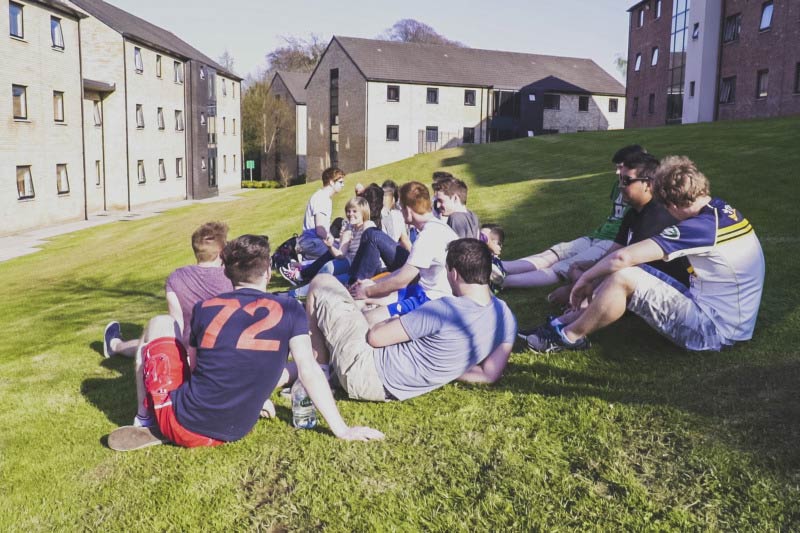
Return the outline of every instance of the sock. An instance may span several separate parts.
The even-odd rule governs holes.
[[[116,353],[119,346],[122,342],[122,339],[118,338],[112,338],[109,343],[109,347],[111,351],[111,352]]]

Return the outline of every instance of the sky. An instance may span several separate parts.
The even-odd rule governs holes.
[[[412,18],[430,25],[440,34],[474,48],[587,58],[592,59],[614,77],[622,81],[622,77],[615,64],[615,56],[627,56],[628,9],[636,0],[507,0],[494,3],[483,0],[377,0],[366,1],[346,0],[227,0],[105,0],[172,32],[213,59],[218,59],[226,49],[235,59],[234,72],[243,77],[264,67],[266,54],[283,43],[282,36],[307,37],[313,32],[327,42],[332,35],[374,38],[401,19]]]

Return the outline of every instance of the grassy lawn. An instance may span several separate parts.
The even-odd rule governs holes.
[[[168,272],[193,260],[188,236],[201,222],[217,219],[230,223],[231,235],[266,232],[276,245],[299,228],[306,199],[319,185],[249,192],[236,202],[197,205],[139,221],[119,222],[56,238],[41,252],[0,264],[0,314],[4,320],[0,352],[0,531],[102,530],[107,531],[315,530],[346,531],[499,531],[644,530],[795,531],[800,529],[800,271],[797,267],[800,187],[800,122],[797,118],[543,137],[436,152],[347,177],[348,194],[356,182],[429,180],[433,170],[445,168],[470,183],[469,205],[484,221],[504,224],[508,236],[504,256],[511,258],[590,231],[607,215],[613,173],[609,158],[618,147],[637,141],[657,155],[682,154],[692,157],[711,180],[713,193],[730,201],[750,219],[766,252],[767,280],[754,339],[721,353],[699,354],[678,350],[632,316],[593,336],[592,350],[544,357],[517,348],[502,381],[495,387],[452,385],[408,402],[379,405],[343,400],[338,403],[346,421],[377,427],[388,435],[382,444],[337,442],[324,425],[310,432],[291,429],[288,401],[276,397],[279,421],[261,421],[244,440],[212,450],[162,446],[127,454],[110,452],[103,439],[115,427],[130,423],[136,410],[131,359],[103,359],[100,339],[107,320],[120,319],[126,337],[138,335],[149,316],[166,311],[162,288]],[[508,291],[502,294],[525,327],[553,312],[542,290]],[[334,201],[336,210],[344,210],[344,193]]]

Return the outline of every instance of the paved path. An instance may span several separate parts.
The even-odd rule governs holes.
[[[53,237],[91,227],[122,220],[137,220],[157,215],[171,209],[199,203],[226,202],[237,200],[242,197],[236,195],[244,191],[240,189],[236,189],[231,191],[222,193],[219,196],[201,200],[185,200],[160,203],[142,207],[133,212],[123,211],[106,212],[94,215],[90,215],[88,220],[69,222],[47,227],[32,230],[0,238],[0,262],[39,251],[41,246]]]

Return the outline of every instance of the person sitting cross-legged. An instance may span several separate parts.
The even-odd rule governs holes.
[[[516,319],[506,304],[492,295],[488,286],[492,263],[491,254],[486,244],[476,239],[459,239],[449,243],[446,258],[446,277],[453,294],[430,302],[401,316],[396,316],[370,327],[355,301],[343,286],[333,277],[323,274],[313,280],[306,305],[313,349],[319,363],[329,363],[331,371],[350,398],[373,401],[404,400],[429,392],[454,380],[481,383],[493,383],[501,377],[513,345],[516,332]]]
[[[666,228],[657,235],[617,250],[601,260],[579,278],[571,291],[570,302],[576,307],[587,299],[591,303],[567,326],[546,323],[526,338],[533,351],[546,352],[585,349],[588,345],[587,335],[616,321],[628,310],[642,317],[647,323],[680,347],[693,351],[716,350],[752,338],[761,298],[765,271],[764,256],[758,239],[748,220],[736,209],[722,199],[711,197],[709,181],[689,158],[672,156],[661,161],[652,184],[655,196],[679,222]],[[686,256],[692,268],[689,289],[665,275],[657,275],[639,265],[662,259],[668,262]]]
[[[383,433],[367,427],[349,427],[340,416],[323,371],[313,357],[306,315],[301,305],[291,297],[268,294],[266,290],[270,277],[270,246],[265,236],[244,235],[227,244],[221,254],[226,274],[236,289],[196,304],[192,313],[190,345],[187,350],[182,343],[176,322],[170,316],[157,316],[148,323],[143,338],[144,344],[137,354],[135,373],[137,387],[138,417],[147,418],[154,416],[160,431],[169,441],[184,447],[214,446],[243,438],[253,427],[269,402],[269,396],[277,386],[287,381],[286,372],[287,357],[291,352],[299,375],[311,399],[337,437],[348,440],[383,439]],[[196,365],[191,372],[186,357],[196,358]]]

